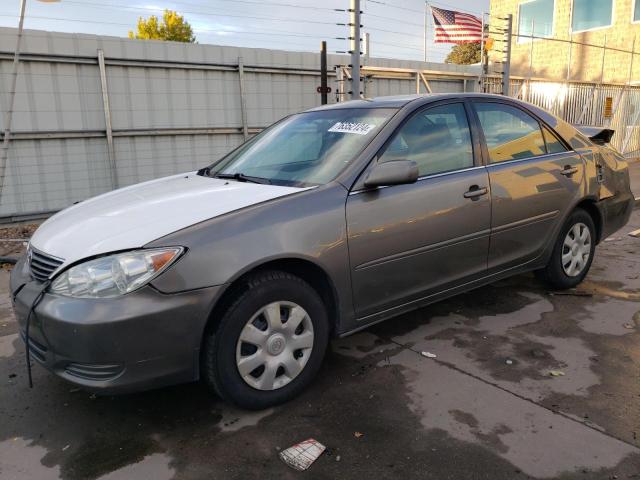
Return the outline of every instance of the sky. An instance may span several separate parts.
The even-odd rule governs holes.
[[[349,0],[184,0],[62,0],[58,3],[43,3],[36,0],[27,0],[25,28],[42,30],[118,36],[127,36],[128,31],[134,29],[138,18],[161,15],[164,9],[177,10],[192,25],[198,43],[302,51],[318,51],[321,40],[327,40],[329,53],[348,51],[348,27],[335,24],[348,22],[348,14],[345,10],[349,8]],[[370,34],[370,56],[421,61],[424,57],[423,39],[425,4],[423,0],[361,0],[363,31]],[[480,15],[489,9],[489,0],[446,0],[446,3],[432,1],[428,2],[437,7]],[[0,26],[18,27],[20,0],[1,0]],[[433,43],[433,25],[429,17],[427,55],[428,61],[442,62],[453,45]]]

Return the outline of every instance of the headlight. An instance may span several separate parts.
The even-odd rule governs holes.
[[[119,296],[136,290],[149,282],[172,264],[184,250],[180,247],[159,249],[139,250],[106,256],[77,265],[65,271],[56,278],[51,285],[50,290],[54,293],[66,296],[86,298],[105,298]]]

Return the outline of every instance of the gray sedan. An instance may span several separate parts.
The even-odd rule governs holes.
[[[626,224],[633,206],[627,166],[622,156],[607,145],[613,132],[604,128],[576,128],[532,105],[504,97],[475,94],[443,94],[354,101],[318,108],[285,118],[206,168],[117,190],[70,207],[47,220],[32,237],[27,253],[11,272],[11,291],[29,356],[60,377],[93,391],[105,393],[128,392],[201,379],[224,399],[246,408],[259,409],[286,401],[306,388],[320,368],[330,337],[343,336],[439,300],[529,270],[555,289],[575,287],[588,273],[597,243]]]

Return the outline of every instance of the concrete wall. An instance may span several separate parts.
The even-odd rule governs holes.
[[[97,59],[98,49],[104,52],[113,138],[116,184],[121,187],[149,179],[195,169],[210,163],[244,141],[238,65],[241,57],[244,65],[244,93],[246,108],[246,125],[251,135],[286,115],[319,105],[319,54],[166,42],[130,40],[122,38],[34,31],[25,31],[19,73],[5,186],[0,201],[0,218],[57,210],[114,188],[108,152],[101,77]],[[476,72],[474,67],[379,59],[370,59],[367,65],[411,69],[431,69],[452,73],[452,78],[440,77],[430,81],[433,91],[462,91],[463,85],[455,74]],[[3,119],[9,103],[9,86],[16,29],[0,28],[0,131],[4,130]],[[369,85],[367,96],[416,93],[415,80],[378,78]],[[347,56],[329,55],[329,66],[348,63]],[[333,75],[329,84],[336,91]]]

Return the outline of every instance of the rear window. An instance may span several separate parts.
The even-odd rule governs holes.
[[[534,157],[545,154],[546,150],[545,142],[538,121],[520,109],[502,103],[476,102],[475,106],[485,138],[490,162],[495,163],[511,160]]]

